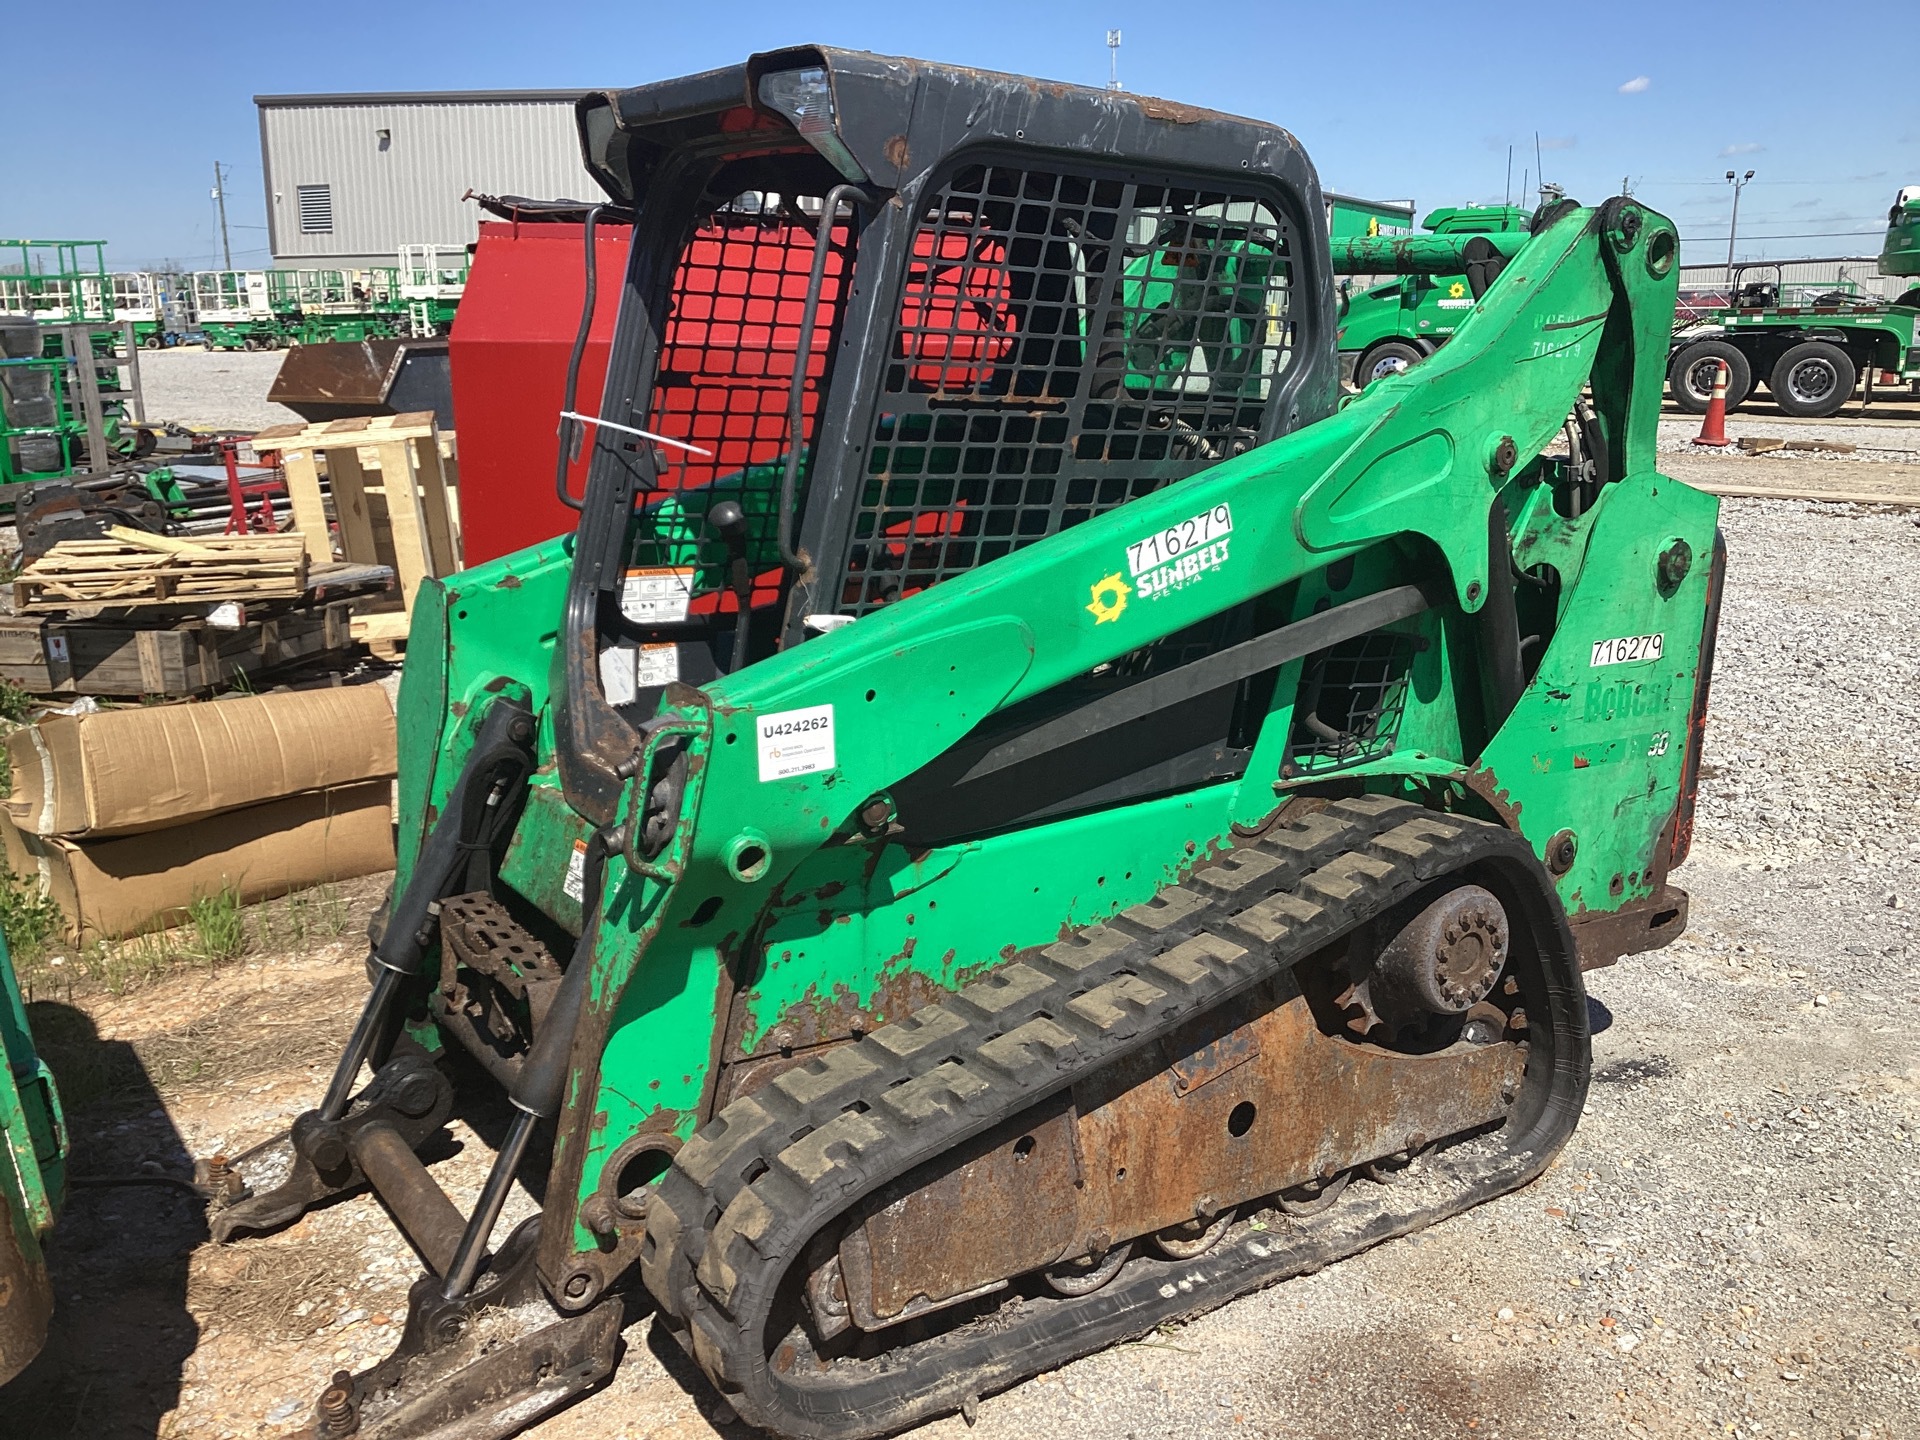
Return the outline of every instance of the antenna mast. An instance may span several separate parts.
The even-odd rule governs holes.
[[[1116,92],[1125,88],[1119,79],[1117,66],[1119,49],[1122,42],[1122,33],[1120,29],[1109,29],[1106,33],[1106,44],[1109,50],[1110,60],[1110,75],[1107,88]]]

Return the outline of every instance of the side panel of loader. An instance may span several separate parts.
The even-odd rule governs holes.
[[[0,1125],[5,1135],[9,1162],[0,1176],[0,1202],[4,1202],[5,1224],[0,1227],[0,1384],[19,1372],[41,1349],[52,1313],[53,1295],[41,1247],[65,1195],[67,1138],[52,1075],[35,1051],[18,985],[4,947],[0,942],[0,1055],[6,1063],[0,1074]]]

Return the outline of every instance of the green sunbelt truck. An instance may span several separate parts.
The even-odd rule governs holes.
[[[1779,409],[1789,415],[1822,417],[1834,414],[1864,386],[1866,394],[1888,378],[1905,385],[1920,380],[1920,286],[1908,288],[1890,303],[1845,286],[1783,285],[1778,263],[1754,262],[1732,268],[1727,302],[1675,332],[1667,372],[1671,395],[1680,408],[1698,414],[1707,410],[1720,366],[1727,368],[1726,406],[1732,410],[1763,385]],[[1903,186],[1890,210],[1878,271],[1888,277],[1920,277],[1920,185]]]
[[[1343,281],[1339,302],[1338,347],[1353,384],[1362,390],[1375,380],[1404,370],[1432,353],[1451,336],[1473,306],[1476,297],[1466,269],[1454,274],[1404,274],[1356,289]],[[1524,235],[1531,211],[1514,206],[1463,206],[1434,209],[1420,222],[1427,233],[1448,236]]]

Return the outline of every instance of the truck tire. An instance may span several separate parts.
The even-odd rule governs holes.
[[[1843,348],[1826,341],[1808,341],[1791,347],[1780,356],[1773,369],[1769,384],[1774,403],[1787,415],[1822,418],[1836,414],[1852,395],[1858,376],[1856,364]]]
[[[1708,408],[1715,377],[1715,362],[1724,361],[1728,368],[1727,410],[1734,410],[1752,391],[1752,371],[1748,359],[1740,349],[1724,340],[1699,340],[1684,346],[1673,356],[1668,368],[1668,388],[1675,403],[1684,411],[1703,415]]]
[[[1904,293],[1892,302],[1894,307],[1920,310],[1920,286]]]
[[[1363,390],[1375,380],[1405,371],[1424,357],[1424,353],[1412,343],[1400,340],[1387,340],[1377,344],[1364,353],[1356,365],[1354,377],[1356,385]]]

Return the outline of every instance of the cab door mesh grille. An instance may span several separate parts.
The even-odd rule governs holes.
[[[854,616],[960,574],[1251,447],[1261,437],[1265,407],[1292,351],[1290,229],[1269,202],[1256,196],[1122,177],[973,162],[955,170],[925,203],[887,356],[839,608]]]
[[[778,501],[788,449],[798,443],[803,455],[798,495],[804,495],[811,442],[836,349],[852,252],[851,220],[844,209],[833,227],[802,391],[800,436],[788,436],[788,406],[822,203],[819,199],[755,193],[738,197],[693,227],[671,282],[650,412],[644,428],[709,453],[660,447],[660,489],[642,497],[629,563],[634,571],[672,576],[694,612],[737,608],[727,584],[727,552],[706,529],[706,511],[724,499],[738,502],[745,514],[755,607],[774,602],[784,579],[777,552]]]

